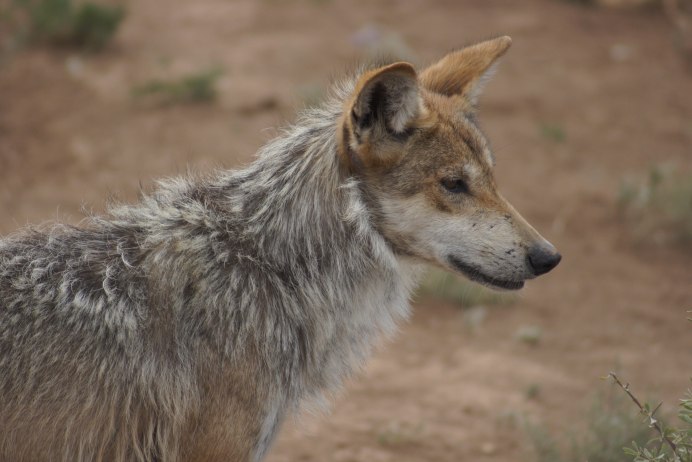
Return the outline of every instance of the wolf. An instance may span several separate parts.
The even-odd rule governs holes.
[[[493,176],[494,156],[477,123],[477,99],[483,83],[512,42],[507,36],[460,48],[420,71],[406,61],[368,68],[336,86],[333,96],[323,106],[306,111],[296,124],[261,149],[256,160],[244,169],[164,180],[137,204],[113,206],[105,216],[92,216],[79,226],[60,224],[26,229],[0,240],[0,461],[259,461],[264,457],[284,419],[309,401],[322,400],[363,363],[378,340],[409,315],[409,296],[425,264],[436,265],[493,288],[516,290],[527,280],[552,270],[561,259],[555,248],[532,228],[498,192]]]

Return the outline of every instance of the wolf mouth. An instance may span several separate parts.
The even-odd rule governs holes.
[[[448,258],[451,264],[464,275],[471,280],[490,287],[511,290],[516,290],[521,289],[524,285],[524,281],[517,281],[503,280],[491,277],[485,274],[476,268],[466,264],[454,256],[449,256]]]

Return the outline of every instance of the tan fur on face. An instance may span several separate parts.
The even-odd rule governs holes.
[[[434,127],[439,115],[447,121],[455,121],[459,114],[471,115],[484,80],[488,78],[491,68],[508,49],[511,44],[510,37],[498,37],[451,53],[422,71],[419,76],[411,64],[403,62],[396,63],[366,72],[358,79],[351,98],[345,102],[338,136],[342,160],[345,166],[350,170],[393,164],[401,150],[400,143],[406,134],[424,128]],[[389,102],[387,112],[367,130],[360,127],[357,120],[371,109],[371,99],[377,87],[386,88],[384,100]],[[477,148],[482,139],[471,131],[472,148]],[[490,159],[489,151],[478,148]],[[432,115],[427,111],[434,108]],[[388,132],[396,136],[387,136]]]
[[[415,117],[408,117],[404,136],[388,136],[386,131],[380,131],[377,136],[364,137],[356,133],[357,127],[345,115],[341,132],[344,154],[363,182],[378,210],[378,227],[400,253],[410,255],[450,269],[450,260],[455,259],[492,280],[519,281],[534,277],[526,262],[528,249],[544,240],[498,193],[493,173],[493,157],[487,141],[475,122],[475,101],[483,81],[496,61],[509,47],[511,41],[507,36],[455,51],[422,71],[417,79],[421,108]],[[363,90],[375,76],[379,78],[394,69],[406,69],[407,75],[412,77],[410,68],[403,62],[365,74],[357,88],[352,101],[358,101]],[[462,180],[469,191],[454,194],[444,187],[445,182]],[[357,107],[356,103],[350,102],[348,107]]]

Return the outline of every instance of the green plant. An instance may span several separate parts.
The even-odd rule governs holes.
[[[527,433],[533,447],[534,457],[535,457],[534,462],[565,462],[562,451],[553,435],[543,426],[525,423],[525,430]]]
[[[516,300],[516,296],[512,294],[508,293],[489,290],[480,285],[460,278],[452,273],[438,269],[431,269],[423,280],[418,290],[417,295],[423,298],[430,298],[442,300],[456,304],[465,307],[470,307],[480,305],[487,305],[510,304]]]
[[[125,13],[122,7],[97,4],[88,2],[77,5],[71,0],[13,0],[11,6],[3,15],[14,32],[24,40],[35,42],[69,46],[92,51],[97,51],[101,49],[110,41],[124,17]]]
[[[692,175],[676,174],[672,168],[658,165],[650,168],[647,178],[637,178],[622,182],[618,195],[618,207],[621,215],[638,239],[659,242],[676,241],[688,245],[692,244]]]
[[[223,73],[218,67],[188,75],[178,79],[172,80],[153,80],[134,88],[132,96],[139,97],[149,98],[161,104],[168,104],[202,102],[213,101],[217,96],[216,83]]]
[[[558,143],[564,142],[566,139],[566,134],[564,130],[561,126],[554,124],[548,123],[544,123],[540,125],[540,132],[542,137],[550,141]]]
[[[531,325],[526,325],[519,327],[515,334],[515,339],[530,346],[534,346],[538,345],[541,341],[543,335],[543,331],[539,326]]]
[[[407,422],[391,421],[383,428],[377,432],[377,440],[379,444],[386,446],[394,446],[414,443],[422,439],[425,428],[424,424],[421,422],[417,423]]]
[[[574,435],[570,440],[558,439],[544,427],[530,424],[525,425],[534,450],[536,462],[627,462],[631,460],[627,454],[623,451],[623,447],[634,442],[639,445],[648,443],[651,434],[650,430],[641,426],[636,413],[630,410],[625,400],[619,395],[611,394],[597,396],[591,409],[586,417],[586,425],[582,428],[570,429]]]
[[[593,1],[595,0],[563,0],[569,3],[572,3],[585,6],[593,6],[595,2]]]
[[[525,395],[527,399],[531,400],[535,400],[539,398],[541,394],[541,390],[542,390],[540,385],[535,383],[532,383],[527,386],[525,390]]]
[[[40,0],[36,1],[27,0],[15,2],[26,10],[26,14],[29,22],[29,35],[36,40],[47,40],[57,37],[61,37],[66,34],[71,20],[72,10],[72,5],[71,0]]]
[[[89,3],[81,5],[75,12],[72,19],[70,35],[69,39],[76,45],[80,47],[92,50],[100,50],[107,44],[116,31],[124,16],[124,10],[119,7],[110,7]]]
[[[678,427],[666,426],[657,415],[662,404],[653,407],[647,402],[642,403],[631,391],[629,383],[623,384],[617,375],[611,372],[609,376],[629,397],[635,404],[639,410],[640,414],[644,416],[648,427],[656,431],[656,436],[643,443],[635,441],[623,448],[624,453],[633,458],[633,462],[692,462],[692,390],[688,390],[686,394],[680,401],[678,417],[683,425]]]

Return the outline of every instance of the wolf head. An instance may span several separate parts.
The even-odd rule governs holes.
[[[418,73],[410,63],[400,62],[366,72],[357,81],[354,92],[345,104],[339,130],[339,147],[342,165],[352,174],[359,177],[379,230],[399,253],[461,273],[473,280],[494,288],[520,289],[526,280],[548,272],[559,263],[561,256],[498,192],[493,174],[494,159],[488,143],[476,124],[475,113],[477,98],[494,65],[512,44],[510,37],[501,37],[458,50]]]

